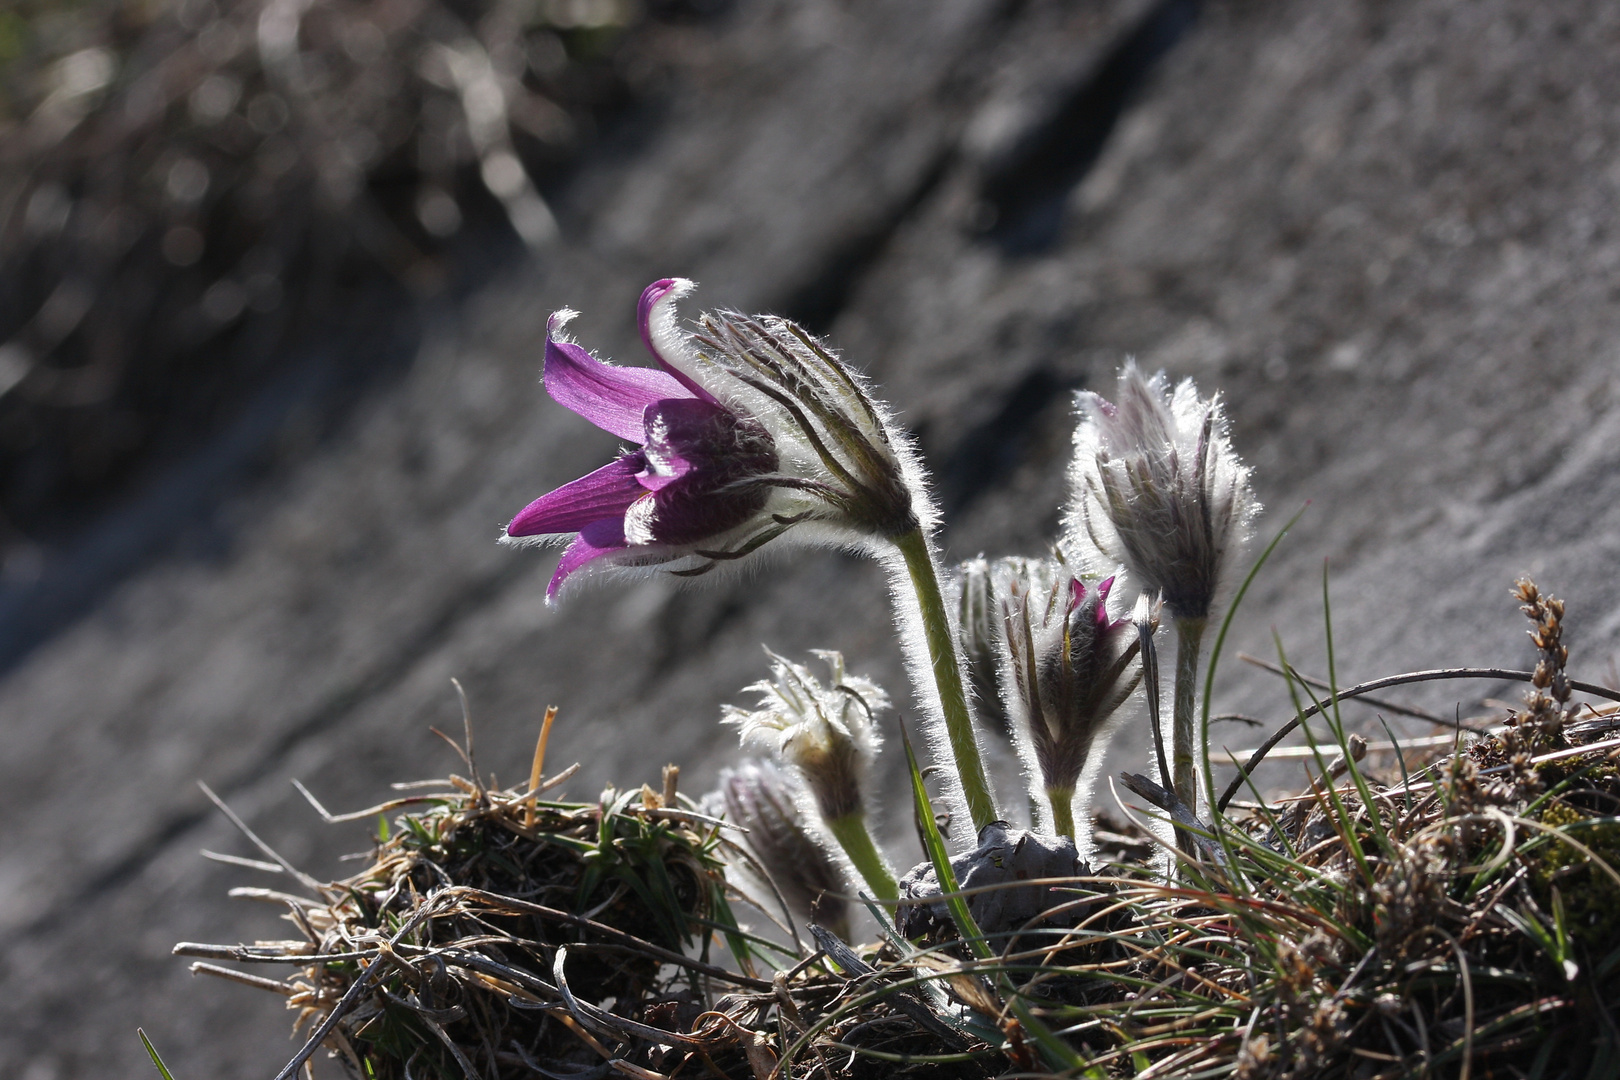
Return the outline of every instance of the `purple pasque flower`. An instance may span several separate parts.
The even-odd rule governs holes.
[[[1219,395],[1203,400],[1191,378],[1183,380],[1172,392],[1163,371],[1146,379],[1132,361],[1120,372],[1115,402],[1088,391],[1077,395],[1081,421],[1075,433],[1076,456],[1071,472],[1072,500],[1065,518],[1066,543],[1088,554],[1085,562],[1096,570],[1123,563],[1143,590],[1161,593],[1168,612],[1175,620],[1207,618],[1229,576],[1230,565],[1247,539],[1250,523],[1259,509],[1250,485],[1250,472],[1232,448]]]
[[[711,312],[695,336],[677,326],[673,305],[696,286],[684,279],[663,279],[645,289],[637,306],[641,337],[659,368],[627,368],[604,363],[562,334],[575,312],[560,310],[548,320],[544,380],[552,399],[635,446],[601,469],[542,496],[523,509],[508,526],[503,541],[522,543],[574,534],[546,591],[549,600],[570,576],[592,563],[666,566],[679,575],[703,574],[721,560],[741,558],[799,524],[846,543],[850,533],[884,535],[902,521],[917,527],[912,497],[920,476],[902,439],[898,438],[861,383],[826,347],[788,320]]]
[[[1139,637],[1129,619],[1110,615],[1107,600],[1117,578],[1108,578],[1089,588],[1056,561],[1021,560],[1006,565],[1002,605],[1006,670],[1006,698],[1032,778],[1037,774],[1058,815],[1060,831],[1067,831],[1068,802],[1100,742],[1110,734],[1141,678]]]

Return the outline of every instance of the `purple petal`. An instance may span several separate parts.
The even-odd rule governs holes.
[[[547,600],[552,601],[567,577],[591,561],[627,548],[622,517],[599,520],[584,527],[562,556],[546,591]]]
[[[686,278],[656,280],[644,290],[638,302],[638,320],[642,339],[649,352],[661,366],[691,392],[691,396],[713,402],[713,396],[671,361],[686,351],[683,336],[675,321],[674,303],[695,289],[695,284]]]
[[[1096,615],[1097,625],[1101,628],[1106,629],[1126,620],[1121,619],[1111,624],[1107,610],[1107,598],[1116,579],[1113,575],[1096,585],[1096,591],[1098,597]]]
[[[661,401],[649,407],[644,416],[646,436],[643,452],[648,468],[639,478],[643,487],[656,492],[699,467],[729,476],[743,448],[736,444],[735,433],[739,421],[736,415],[716,404],[689,398]]]
[[[573,314],[565,311],[554,314],[549,321],[545,351],[544,380],[547,391],[554,400],[606,431],[639,444],[645,441],[643,414],[648,405],[665,398],[687,399],[693,396],[678,380],[665,372],[653,369],[618,367],[598,360],[578,345],[555,338]]]
[[[701,399],[664,400],[648,408],[646,416],[647,442],[642,452],[648,467],[638,478],[642,486],[657,493],[653,513],[646,523],[651,537],[660,543],[677,544],[695,543],[733,529],[761,510],[766,500],[766,489],[755,481],[776,472],[779,462],[774,443],[758,422]]]
[[[651,461],[643,471],[637,474],[638,483],[647,491],[658,492],[688,474],[694,466],[692,462],[678,455],[671,454],[655,466]]]
[[[540,497],[521,511],[508,526],[507,535],[516,537],[543,535],[582,531],[593,523],[605,519],[621,520],[629,505],[644,491],[636,476],[645,466],[643,455],[637,452],[624,455],[606,466]]]

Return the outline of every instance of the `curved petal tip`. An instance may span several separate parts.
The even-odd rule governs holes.
[[[563,307],[552,313],[548,319],[547,328],[548,340],[556,337],[579,313],[571,308]]]
[[[676,324],[675,303],[696,289],[696,282],[682,278],[666,278],[654,282],[644,290],[638,303],[638,323],[644,345],[661,367],[675,377],[696,396],[712,402],[714,398],[683,369],[683,362],[689,358],[686,337]]]
[[[672,304],[696,289],[696,283],[686,278],[665,278],[652,283],[645,288],[638,302],[638,318],[644,337],[647,335],[648,324],[655,307],[667,300]]]
[[[547,605],[554,604],[564,583],[570,576],[590,562],[612,555],[627,546],[621,519],[596,522],[583,529],[564,552],[546,590]]]

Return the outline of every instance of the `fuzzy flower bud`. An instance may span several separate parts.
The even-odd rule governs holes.
[[[981,556],[960,565],[957,575],[957,595],[959,640],[981,717],[990,721],[1009,737],[1013,735],[1012,720],[1006,711],[1002,656],[1004,635],[1001,597],[1012,581],[1027,591],[1048,591],[1064,570],[1060,559],[1044,559],[1013,556],[989,561]]]
[[[1183,380],[1172,393],[1163,372],[1146,379],[1133,362],[1128,362],[1119,377],[1115,402],[1088,391],[1077,395],[1081,419],[1075,435],[1076,455],[1071,472],[1072,499],[1064,521],[1068,541],[1097,573],[1122,563],[1140,588],[1162,593],[1166,608],[1173,619],[1207,619],[1258,508],[1250,486],[1249,471],[1232,449],[1219,397],[1201,399],[1192,380]]]
[[[807,828],[798,808],[790,780],[768,761],[749,761],[720,773],[719,802],[727,819],[747,831],[746,843],[795,915],[847,934],[848,904],[841,896],[846,887],[843,876],[824,844]]]
[[[781,455],[783,476],[778,483],[787,517],[819,526],[839,544],[875,538],[892,539],[934,522],[923,473],[907,438],[867,389],[864,381],[824,344],[789,319],[721,311],[702,315],[686,346],[687,363],[700,380],[729,396],[770,430]]]
[[[980,717],[994,725],[1005,735],[1010,735],[1010,724],[1001,700],[999,658],[1001,634],[999,628],[1000,614],[993,581],[993,567],[981,556],[961,564],[958,570],[958,637]]]
[[[794,767],[804,780],[822,817],[830,822],[864,812],[863,780],[868,766],[881,742],[872,719],[890,704],[886,693],[872,681],[845,673],[842,654],[828,650],[812,651],[829,666],[829,681],[824,685],[808,669],[765,649],[772,662],[772,679],[746,688],[761,695],[757,709],[751,711],[731,705],[724,706],[723,721],[737,728],[743,746],[769,750]]]
[[[1090,589],[1055,563],[1026,576],[1007,574],[1002,607],[1007,669],[1007,699],[1032,776],[1038,774],[1052,805],[1058,831],[1073,835],[1070,801],[1094,750],[1109,734],[1141,678],[1140,639],[1128,618],[1111,618],[1106,604],[1115,579],[1110,577]]]

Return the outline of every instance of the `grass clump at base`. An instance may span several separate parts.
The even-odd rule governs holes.
[[[747,858],[716,820],[645,788],[587,804],[542,801],[551,782],[499,793],[454,776],[445,787],[349,818],[415,806],[382,834],[368,869],[335,885],[303,880],[317,900],[282,897],[302,939],[251,946],[181,946],[190,955],[295,965],[284,983],[199,965],[286,994],[313,1048],[325,1045],[359,1077],[719,1077],[743,1079],[926,1076],[1234,1077],[1243,1080],[1396,1080],[1403,1077],[1599,1077],[1620,1075],[1620,814],[1620,708],[1571,705],[1571,690],[1610,693],[1565,680],[1560,652],[1532,672],[1506,674],[1533,684],[1525,706],[1457,738],[1449,754],[1377,776],[1363,766],[1366,742],[1348,733],[1335,705],[1358,688],[1320,695],[1283,660],[1315,765],[1305,790],[1287,799],[1219,804],[1208,819],[1177,817],[1188,845],[1154,841],[1142,817],[1103,829],[1089,874],[1047,882],[1056,904],[1015,927],[978,927],[962,894],[934,898],[929,936],[908,941],[883,922],[881,941],[856,950],[821,928],[776,949],[779,971],[762,973],[768,944],[739,928],[724,867]],[[1138,776],[1126,782],[1149,803],[1176,809],[1175,795]],[[936,871],[949,860],[935,830],[926,830]],[[919,804],[928,798],[912,762]],[[730,968],[712,946],[727,941]]]
[[[1620,805],[1617,799],[1607,816],[1584,811],[1562,799],[1545,806],[1538,820],[1580,842],[1591,852],[1591,856],[1567,844],[1549,843],[1543,848],[1539,859],[1534,861],[1533,879],[1537,899],[1546,911],[1561,907],[1564,924],[1570,937],[1594,954],[1605,955],[1620,951],[1620,884],[1601,870],[1592,857],[1611,867],[1620,867],[1620,818],[1613,813]],[[1610,768],[1605,789],[1610,792],[1620,789]]]
[[[320,1046],[340,1057],[353,1075],[379,1080],[522,1077],[588,1069],[620,1042],[618,1024],[683,1023],[703,1011],[717,984],[771,985],[708,962],[712,927],[720,928],[743,967],[753,968],[750,947],[734,924],[726,892],[719,822],[676,804],[673,769],[665,791],[606,792],[597,804],[546,801],[541,796],[578,768],[523,790],[494,791],[457,775],[437,784],[442,790],[401,799],[329,821],[377,817],[380,828],[371,862],[360,874],[325,884],[297,874],[312,898],[277,893],[300,938],[242,946],[178,945],[176,953],[252,963],[290,963],[297,970],[281,983],[202,963],[192,968],[285,993],[309,1042],[280,1075],[292,1076]],[[411,805],[390,827],[385,814]],[[236,890],[265,898],[266,890]]]

